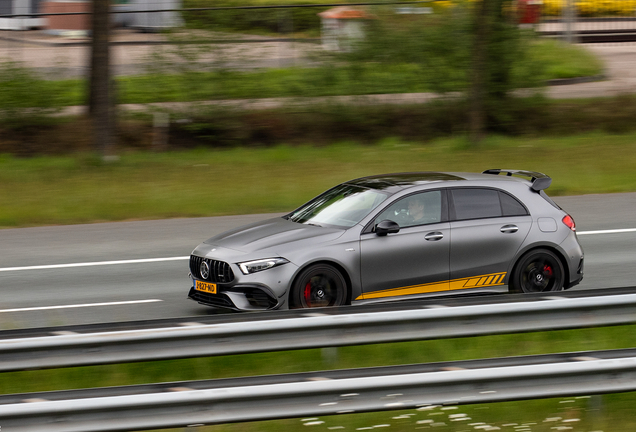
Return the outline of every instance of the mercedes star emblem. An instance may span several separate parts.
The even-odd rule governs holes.
[[[210,268],[207,262],[205,261],[203,261],[200,266],[200,272],[203,279],[208,279],[208,278],[210,274]]]

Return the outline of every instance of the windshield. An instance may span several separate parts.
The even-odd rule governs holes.
[[[336,187],[322,194],[295,211],[289,216],[289,220],[299,223],[323,226],[351,227],[357,224],[375,208],[386,199],[387,195],[379,191],[351,185],[344,184]]]

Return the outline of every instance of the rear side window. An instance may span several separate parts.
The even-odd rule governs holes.
[[[527,215],[528,213],[525,207],[517,200],[513,197],[503,192],[492,189],[467,188],[465,189],[456,189],[451,191],[455,216],[455,220],[462,220],[511,216]]]
[[[496,190],[486,189],[457,189],[452,191],[452,195],[455,212],[455,216],[457,220],[484,218],[497,217],[502,216],[499,194]]]
[[[527,209],[515,198],[505,193],[500,191],[499,194],[503,215],[504,216],[520,216],[527,215],[528,213]]]

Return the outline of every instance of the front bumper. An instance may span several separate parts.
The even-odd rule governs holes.
[[[285,306],[286,298],[277,298],[271,290],[264,286],[255,285],[236,285],[229,287],[218,285],[216,294],[198,291],[194,287],[194,278],[193,285],[190,289],[187,297],[203,305],[226,309],[241,311],[261,311],[278,309]]]
[[[203,244],[196,249],[190,257],[189,274],[191,281],[188,297],[201,304],[208,306],[239,311],[261,311],[288,308],[288,293],[289,287],[299,268],[290,262],[245,275],[237,263],[248,261],[250,257],[216,246],[212,249],[217,253],[211,255],[208,250],[209,245]],[[197,281],[203,282],[197,291]],[[215,288],[210,288],[213,283]]]

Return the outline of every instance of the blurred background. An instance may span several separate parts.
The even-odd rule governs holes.
[[[273,6],[254,0],[219,1],[187,0],[105,2],[104,13],[91,14],[92,2],[68,1],[2,0],[0,9],[0,68],[2,128],[15,131],[39,116],[89,114],[89,118],[108,116],[100,130],[74,143],[47,132],[46,145],[51,152],[85,148],[114,154],[116,145],[132,147],[244,144],[320,140],[321,131],[331,139],[402,137],[433,138],[467,132],[472,142],[477,142],[488,132],[517,134],[565,128],[542,116],[546,107],[537,108],[538,99],[508,97],[520,89],[535,89],[539,96],[546,85],[564,83],[566,79],[599,80],[607,72],[596,54],[600,43],[630,43],[636,36],[634,0],[562,1],[519,0],[388,2],[349,5],[286,1]],[[402,108],[383,113],[383,121],[370,122],[367,111],[378,104],[399,104]],[[425,107],[410,107],[433,99],[454,100],[427,114],[408,115]],[[0,151],[29,153],[32,144],[16,141],[8,143],[4,134]],[[602,120],[576,122],[570,117],[570,130],[604,128]],[[342,112],[334,113],[333,105],[343,105],[349,116],[359,119],[344,129]],[[366,96],[365,103],[344,103],[343,96]],[[250,109],[252,116],[229,111],[237,107]],[[311,119],[300,118],[309,105],[314,112]],[[293,99],[319,98],[303,104]],[[89,127],[75,124],[73,129]],[[224,116],[228,121],[213,121]]]
[[[0,0],[0,229],[103,222],[287,212],[334,184],[356,177],[394,171],[482,171],[489,168],[517,168],[545,172],[555,180],[548,192],[552,196],[626,192],[616,199],[629,207],[636,184],[636,0],[494,0],[333,3],[288,0],[78,1]],[[348,347],[334,352],[313,350],[244,356],[0,374],[2,393],[224,377],[569,351],[634,347],[633,325],[607,328],[423,342],[384,346]],[[277,431],[282,430],[389,430],[632,431],[635,426],[633,393],[453,407],[217,426],[199,430]],[[97,234],[77,234],[101,260],[111,259],[111,231],[96,227]],[[154,295],[154,287],[131,270],[125,276],[98,278],[105,293],[110,285],[137,286]],[[33,325],[30,319],[4,313],[2,329]],[[1,286],[7,304],[22,281],[14,275]],[[7,252],[21,231],[47,236],[44,231],[3,229]],[[66,312],[38,313],[50,325],[68,324]],[[79,260],[91,255],[68,243],[72,226],[55,248],[70,248]],[[178,234],[185,246],[165,253],[186,256],[197,243]],[[620,228],[610,212],[602,209],[604,228]],[[180,279],[166,287],[180,297],[169,305],[181,305]],[[138,318],[137,309],[119,314],[122,321]],[[187,278],[184,266],[164,270]],[[151,231],[152,238],[167,237],[165,228]],[[202,241],[208,233],[196,232],[192,237]],[[143,252],[126,250],[131,260]],[[85,283],[72,273],[68,280]],[[619,266],[629,276],[632,266]],[[609,268],[601,258],[595,264]]]

